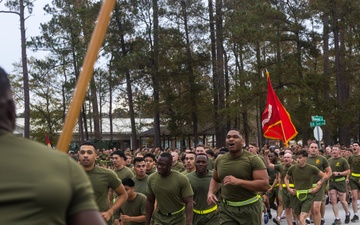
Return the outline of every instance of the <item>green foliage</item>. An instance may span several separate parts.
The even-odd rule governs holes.
[[[273,86],[278,96],[290,114],[300,134],[295,139],[313,139],[308,123],[314,114],[323,115],[327,121],[326,130],[333,143],[339,136],[339,128],[343,123],[350,125],[348,139],[359,139],[360,102],[356,100],[360,93],[358,60],[360,51],[360,5],[359,1],[341,0],[315,0],[311,1],[297,0],[243,0],[241,1],[223,1],[223,46],[225,59],[223,71],[227,72],[229,89],[225,99],[226,105],[222,112],[233,127],[249,127],[250,140],[254,141],[256,136],[261,137],[262,133],[257,129],[261,123],[261,114],[265,106],[267,86],[264,75],[265,69],[269,70]],[[159,67],[157,77],[160,95],[159,104],[161,118],[167,122],[167,127],[174,136],[181,137],[194,125],[193,113],[196,112],[198,126],[214,125],[213,83],[208,12],[204,2],[199,0],[189,0],[181,1],[159,1]],[[154,53],[152,1],[132,1],[118,1],[112,15],[99,63],[94,72],[95,82],[90,88],[96,88],[103,115],[109,115],[110,93],[114,102],[113,116],[118,117],[130,117],[130,98],[132,98],[135,117],[152,117],[154,104],[153,73]],[[38,96],[32,100],[33,116],[37,121],[34,125],[40,128],[32,133],[40,138],[46,132],[55,134],[60,126],[55,120],[62,121],[73,90],[100,5],[100,1],[55,0],[43,9],[53,17],[48,23],[41,24],[42,34],[38,37],[33,37],[28,46],[35,50],[47,50],[51,52],[50,56],[43,60],[32,59],[31,74],[32,94]],[[340,68],[335,61],[333,7],[335,3],[340,28],[341,48]],[[345,99],[342,103],[338,98],[339,77],[343,79],[345,86]],[[7,1],[8,7],[17,11],[17,1]],[[324,33],[324,17],[329,20],[328,33]],[[329,55],[324,54],[324,44],[329,41]],[[14,89],[21,87],[21,80],[14,79]],[[21,102],[21,94],[16,94],[16,99]],[[328,61],[328,70],[323,69]],[[130,82],[131,94],[127,87]]]

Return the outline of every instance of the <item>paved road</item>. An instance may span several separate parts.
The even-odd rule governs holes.
[[[331,225],[334,221],[335,218],[334,213],[333,213],[331,204],[327,204],[325,208],[325,224],[327,225]],[[342,224],[345,224],[344,219],[345,221],[345,212],[340,203],[340,201],[338,204],[339,214]],[[349,206],[349,210],[351,214],[350,220],[353,216],[353,212],[352,207],[351,205],[347,205]],[[269,219],[269,221],[267,225],[271,225],[275,224],[273,221]],[[281,224],[282,225],[286,225],[286,219],[282,219]],[[273,218],[276,214],[275,210],[271,210],[271,211]],[[356,224],[360,224],[360,221],[353,223],[350,221],[349,225]],[[359,211],[360,213],[360,210]]]

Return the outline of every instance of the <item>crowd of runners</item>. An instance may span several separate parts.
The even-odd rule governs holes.
[[[355,142],[350,146],[335,145],[320,151],[317,143],[311,143],[307,146],[293,146],[283,149],[278,146],[264,147],[260,148],[253,143],[246,144],[242,135],[238,130],[230,130],[226,135],[226,148],[211,149],[201,145],[182,150],[169,148],[164,150],[159,148],[131,150],[107,149],[98,150],[91,142],[82,143],[78,152],[69,151],[67,155],[30,140],[13,135],[15,127],[15,105],[7,74],[0,67],[0,139],[2,157],[0,157],[0,212],[2,224],[13,225],[23,224],[32,225],[44,224],[95,225],[113,224],[130,225],[257,225],[269,223],[269,219],[278,225],[285,219],[288,225],[313,223],[317,225],[325,224],[324,215],[324,206],[328,199],[331,203],[334,215],[332,224],[337,225],[343,223],[358,222],[358,193],[360,186],[360,151],[359,142]],[[342,205],[346,218],[340,218],[338,205]],[[272,215],[270,208],[276,209],[276,215]]]
[[[250,213],[255,221],[262,217],[261,223],[266,224],[271,221],[278,225],[284,220],[288,225],[301,224],[310,224],[321,225],[325,224],[325,205],[331,203],[334,214],[334,221],[330,222],[335,225],[340,224],[342,219],[346,223],[359,221],[358,212],[358,196],[360,172],[360,152],[359,143],[355,142],[349,147],[339,145],[329,146],[323,150],[319,149],[318,144],[314,142],[302,147],[298,145],[283,149],[278,146],[265,147],[258,147],[255,143],[251,143],[244,148],[241,133],[233,131],[240,136],[239,146],[228,133],[227,142],[227,148],[220,149],[207,147],[201,144],[193,148],[177,149],[144,148],[132,151],[128,149],[121,151],[114,149],[97,149],[94,163],[98,166],[107,168],[115,171],[121,180],[127,177],[134,181],[134,191],[149,197],[149,188],[148,177],[152,174],[161,174],[157,168],[157,162],[161,155],[166,153],[171,160],[168,173],[175,171],[187,177],[193,191],[186,193],[193,198],[192,214],[193,224],[222,224],[221,220],[224,216],[220,214],[221,209],[227,208],[230,213],[234,206],[224,204],[223,197],[230,201],[237,198],[245,201],[252,198],[257,201],[261,195],[261,200],[236,207],[249,208],[257,202],[262,202],[261,210],[258,214]],[[242,153],[238,156],[249,158],[256,156],[259,160],[255,163],[259,168],[250,173],[262,171],[267,173],[259,175],[262,179],[267,176],[269,185],[264,191],[260,191],[262,183],[255,188],[247,187],[234,183],[233,187],[227,190],[226,176],[219,180],[218,167],[220,162],[222,173],[225,163],[221,159],[221,155],[230,156],[235,150]],[[184,205],[182,218],[188,218],[186,208],[188,201],[181,201],[179,195],[171,205],[166,196],[170,196],[174,188],[170,185],[175,182],[172,180],[166,183],[165,188],[158,193],[158,187],[151,191],[150,205],[155,203],[156,195],[163,194],[165,202],[164,214],[174,213],[168,211],[173,204]],[[245,178],[243,174],[236,174],[235,170],[244,171],[250,165],[243,162],[238,162],[244,166],[235,164],[225,170],[231,169],[226,173],[234,175],[233,179],[240,178]],[[152,224],[156,216],[163,219],[158,212],[159,208],[155,205],[148,217]],[[346,216],[340,219],[338,205],[342,206]],[[251,174],[248,181],[264,182]],[[228,217],[242,218],[237,211]],[[69,154],[77,161],[77,155],[71,150]],[[119,171],[127,169],[127,175],[120,175]],[[228,161],[237,161],[228,156]],[[242,199],[246,192],[248,199]],[[248,222],[251,216],[245,216]],[[241,193],[240,197],[233,193]],[[260,166],[262,162],[266,169]],[[121,152],[120,157],[115,156]],[[114,158],[120,158],[120,162]],[[242,224],[240,219],[237,223]],[[352,212],[348,209],[352,207]]]

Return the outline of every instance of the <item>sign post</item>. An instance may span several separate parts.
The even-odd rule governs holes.
[[[323,118],[323,116],[319,116],[317,115],[315,116],[311,116],[312,122],[310,122],[310,127],[314,127],[314,136],[315,138],[318,142],[319,149],[321,149],[321,141],[323,136],[323,132],[320,126],[322,126],[326,125],[326,121]]]

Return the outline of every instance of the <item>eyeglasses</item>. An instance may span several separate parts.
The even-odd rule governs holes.
[[[93,152],[92,150],[81,150],[78,152],[82,155],[84,155],[86,153],[90,155],[94,153]]]

